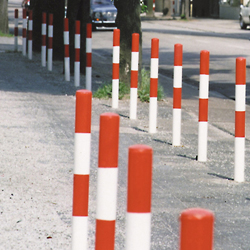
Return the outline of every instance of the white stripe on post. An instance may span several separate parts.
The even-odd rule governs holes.
[[[133,33],[132,36],[132,43],[131,62],[131,75],[130,94],[130,119],[136,119],[137,117],[137,99],[138,79],[138,74],[139,54],[139,34],[137,33]]]
[[[181,142],[181,108],[182,88],[182,66],[183,50],[183,46],[180,44],[175,44],[174,51],[174,69],[173,90],[173,132],[172,145],[175,146],[180,146]]]
[[[118,29],[114,29],[113,34],[113,48],[112,75],[112,108],[118,108],[119,92],[119,70],[120,52],[120,30]]]
[[[128,172],[128,179],[127,202],[126,227],[126,233],[125,250],[150,250],[151,226],[151,207],[152,185],[152,173],[153,151],[151,147],[143,145],[135,145],[129,147]]]
[[[64,65],[65,77],[65,81],[70,81],[70,64],[69,47],[69,23],[68,18],[64,18]]]
[[[91,92],[92,86],[92,25],[91,23],[87,23],[86,30],[86,89],[90,90]]]
[[[42,38],[41,55],[41,65],[44,67],[46,67],[46,43],[47,27],[47,23],[46,25],[47,19],[47,15],[44,11],[42,14]]]
[[[77,20],[75,23],[75,57],[74,74],[74,83],[76,87],[80,86],[80,21]]]
[[[209,84],[209,52],[204,50],[200,52],[200,75],[199,96],[199,121],[198,142],[198,161],[205,162],[207,161],[207,145],[208,123],[208,106]]]
[[[75,141],[74,164],[74,178],[73,197],[72,230],[72,250],[87,249],[88,229],[88,218],[89,184],[90,161],[91,139],[91,115],[92,93],[87,90],[80,90],[76,92],[76,104],[75,127]]]
[[[96,239],[95,248],[96,250],[109,249],[114,249],[115,239],[115,230],[116,212],[117,190],[118,168],[118,157],[119,135],[119,115],[112,113],[105,113],[100,116],[99,152],[98,164],[97,191],[97,201],[96,224]]]
[[[245,180],[244,170],[245,168],[245,109],[246,87],[246,59],[242,57],[238,57],[236,60],[236,75],[235,98],[235,161],[234,176],[234,180],[237,182],[244,182]]]
[[[18,51],[18,9],[15,9],[14,16],[14,50],[17,51]]]
[[[149,133],[156,133],[157,123],[157,102],[158,82],[158,75],[159,55],[159,39],[154,37],[151,41],[151,59],[150,78],[150,94],[149,113]]]
[[[27,33],[27,22],[26,9],[23,9],[23,23],[22,38],[22,52],[23,56],[26,56],[26,49]]]
[[[33,47],[32,49],[33,45],[32,37],[33,27],[33,11],[31,10],[29,10],[29,14],[28,29],[28,59],[32,60],[32,53]]]
[[[52,67],[53,55],[53,14],[49,14],[49,18],[48,33],[48,70],[51,71],[52,71]]]

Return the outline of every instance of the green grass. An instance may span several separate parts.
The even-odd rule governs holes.
[[[141,71],[141,82],[139,85],[138,92],[138,96],[141,102],[149,102],[150,98],[150,72],[143,68]],[[102,86],[98,88],[98,89],[93,95],[93,97],[101,99],[107,99],[112,98],[112,84],[108,83],[107,83]],[[120,101],[122,99],[130,93],[130,87],[126,84],[120,81],[119,86],[119,97]],[[164,96],[164,92],[162,86],[158,85],[158,90],[157,97],[158,101],[162,100]]]
[[[9,34],[3,33],[1,30],[0,32],[0,37],[13,37],[15,35],[11,34]]]

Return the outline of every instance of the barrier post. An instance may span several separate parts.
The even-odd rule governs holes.
[[[113,50],[112,69],[112,108],[118,108],[119,92],[119,70],[120,52],[120,30],[118,29],[114,29],[113,34]]]
[[[53,55],[53,14],[49,14],[49,18],[48,33],[48,70],[51,71],[52,71],[52,67]]]
[[[209,51],[203,50],[200,54],[200,75],[199,96],[199,120],[198,141],[198,161],[205,162],[207,161],[207,146],[208,124],[208,106],[209,84]]]
[[[64,65],[65,81],[70,81],[70,63],[69,46],[69,23],[68,18],[64,18]]]
[[[136,119],[137,117],[137,102],[138,82],[138,74],[139,54],[139,34],[137,33],[133,33],[132,36],[132,43],[131,62],[131,75],[130,94],[130,119]]]
[[[152,185],[152,173],[153,151],[151,147],[144,145],[134,145],[129,147],[128,172],[128,179],[127,202],[126,227],[126,231],[125,250],[150,250],[151,234],[151,207]]]
[[[29,14],[28,29],[28,57],[31,61],[32,59],[32,53],[33,47],[32,49],[33,45],[32,37],[33,27],[33,11],[31,10],[29,10]]]
[[[47,15],[44,11],[42,14],[42,37],[41,54],[41,63],[42,67],[46,67],[46,43],[47,27]]]
[[[118,169],[118,157],[119,135],[119,115],[112,113],[105,113],[100,116],[99,152],[98,164],[97,181],[97,200],[96,223],[96,235],[95,250],[101,250],[103,249],[108,250],[113,250],[115,242],[115,231],[116,211],[117,191]]]
[[[199,208],[193,208],[185,210],[181,213],[180,220],[180,250],[213,250],[213,235],[214,219],[214,215],[211,211]]]
[[[88,212],[89,190],[89,177],[90,167],[91,123],[91,116],[92,94],[89,90],[78,90],[76,93],[76,103],[75,126],[75,140],[74,163],[74,175],[73,198],[72,228],[72,250],[87,249],[88,229]]]
[[[156,133],[157,121],[157,101],[158,81],[158,74],[159,54],[159,39],[154,37],[151,41],[151,59],[150,78],[150,94],[149,113],[149,133]]]
[[[87,23],[87,27],[86,28],[87,32],[86,37],[86,89],[91,90],[92,88],[92,25],[91,23]]]
[[[76,87],[80,86],[80,21],[77,20],[75,23],[75,57],[74,74],[74,84]]]
[[[26,46],[27,38],[27,16],[26,9],[23,9],[23,22],[22,37],[22,52],[23,56],[26,56],[26,48],[27,44]]]
[[[175,146],[180,146],[181,144],[181,110],[182,90],[182,68],[183,52],[183,48],[182,44],[175,44],[174,49],[174,69],[173,90],[173,132],[172,145]]]
[[[18,9],[15,9],[14,16],[14,50],[17,51],[18,51]]]
[[[244,174],[245,164],[245,109],[246,87],[246,59],[242,57],[238,57],[236,60],[236,74],[235,97],[235,157],[234,180],[237,182],[244,182],[245,180]]]

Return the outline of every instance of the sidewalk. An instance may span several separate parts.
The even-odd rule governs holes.
[[[105,112],[114,112],[120,114],[119,178],[116,238],[116,249],[124,249],[126,201],[127,165],[128,146],[136,144],[145,144],[154,148],[152,218],[152,250],[171,249],[178,249],[179,231],[178,215],[186,208],[199,207],[212,210],[215,214],[214,249],[219,250],[249,249],[249,233],[250,172],[248,167],[250,160],[250,127],[246,131],[246,183],[238,184],[233,181],[234,157],[234,102],[214,92],[210,92],[209,105],[208,149],[208,160],[205,164],[196,161],[198,142],[198,89],[183,82],[182,121],[182,147],[171,146],[172,136],[172,79],[160,74],[159,81],[164,87],[166,97],[164,101],[158,102],[158,126],[156,134],[148,134],[148,117],[149,105],[145,103],[138,103],[138,119],[134,122],[129,120],[129,100],[120,101],[118,110],[111,109],[111,100],[101,100],[93,99],[92,124],[92,142],[90,183],[89,226],[89,249],[94,249],[96,189],[99,125],[99,115]],[[1,234],[0,249],[70,249],[71,235],[71,225],[74,128],[75,89],[72,82],[65,82],[62,72],[62,62],[53,62],[53,73],[40,66],[40,54],[34,54],[34,59],[30,61],[19,53],[9,52],[1,52],[0,57],[0,98],[1,108],[0,133],[1,180],[0,213],[2,222],[0,228]],[[94,89],[110,78],[111,56],[98,55],[97,47],[93,56],[93,81]],[[11,50],[12,39],[0,38],[0,51]],[[246,123],[250,123],[249,110],[247,106]]]

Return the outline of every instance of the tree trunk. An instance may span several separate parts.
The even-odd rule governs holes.
[[[185,18],[188,19],[189,19],[190,16],[189,11],[189,6],[190,8],[189,4],[189,0],[185,0]]]
[[[76,20],[80,20],[81,24],[81,43],[80,58],[81,64],[80,62],[80,67],[81,73],[85,74],[86,64],[86,26],[88,22],[91,22],[90,15],[90,0],[70,0],[69,2],[68,0],[67,12],[67,16],[69,19],[69,25],[70,47],[70,65],[71,73],[75,72],[74,71],[74,63],[75,53],[74,49],[75,27],[75,22]]]
[[[41,51],[41,28],[42,16],[42,12],[46,12],[47,14],[47,28],[48,26],[48,20],[49,14],[53,14],[53,59],[56,60],[63,60],[64,56],[63,32],[63,22],[64,16],[65,0],[38,0],[40,1],[35,1],[33,2],[34,6],[33,11],[33,47],[34,51]]]
[[[9,33],[8,20],[8,0],[0,0],[0,31],[3,33],[7,34]]]
[[[140,0],[128,0],[124,1],[120,0],[115,0],[115,5],[117,9],[117,16],[116,21],[118,29],[120,29],[120,80],[125,83],[129,85],[130,81],[131,56],[132,36],[133,33],[139,33],[140,37],[140,57],[141,55],[142,34],[141,30],[140,5]]]

